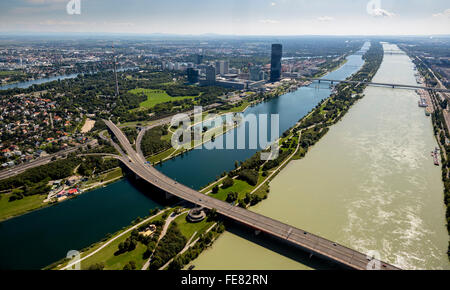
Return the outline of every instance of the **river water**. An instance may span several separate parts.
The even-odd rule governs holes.
[[[102,239],[108,233],[112,233],[129,224],[135,217],[148,215],[148,210],[161,205],[151,199],[153,189],[137,188],[127,180],[122,180],[111,185],[82,195],[75,199],[66,201],[60,204],[46,208],[0,223],[0,269],[34,269],[43,267],[59,259],[64,258],[68,250],[81,249]],[[211,150],[199,149],[177,157],[156,168],[169,176],[190,187],[198,189],[212,181],[223,172],[234,169],[234,160],[243,161],[253,155],[258,149]],[[324,83],[320,85],[315,84],[300,88],[296,91],[257,105],[246,110],[245,114],[280,114],[280,133],[292,126],[315,107],[322,100],[330,95],[329,85]],[[359,70],[363,63],[361,55],[352,55],[347,58],[347,63],[325,77],[336,79],[344,79]],[[229,134],[234,134],[238,129],[234,129],[222,136],[216,138],[216,142],[223,142]],[[371,43],[366,43],[361,51],[367,50]],[[271,247],[270,242],[266,247]]]
[[[64,257],[71,250],[79,250],[101,240],[109,233],[113,233],[130,224],[138,216],[143,217],[148,215],[151,208],[162,208],[159,204],[143,193],[145,190],[138,188],[128,180],[124,179],[110,185],[81,195],[73,199],[14,218],[0,223],[0,269],[40,269]]]
[[[44,78],[37,79],[21,82],[4,85],[0,86],[0,90],[6,90],[16,88],[25,89],[30,87],[34,85],[44,84],[45,83],[55,81],[75,78],[80,74],[76,73],[71,74],[57,76],[53,76]],[[136,68],[121,68],[116,70],[119,72],[134,69]]]
[[[448,236],[445,224],[445,210],[443,202],[443,187],[440,168],[434,165],[430,152],[437,146],[430,118],[425,116],[423,109],[418,107],[418,96],[414,91],[375,87],[367,87],[364,98],[354,105],[340,123],[332,127],[328,134],[311,149],[303,160],[291,162],[271,183],[270,197],[251,210],[301,228],[363,252],[377,251],[381,259],[405,269],[450,269],[450,264],[447,256]],[[258,238],[241,230],[232,229],[221,236],[212,247],[193,262],[197,269],[298,269],[319,268],[300,255],[286,249],[284,253],[277,249],[258,244]],[[373,81],[416,85],[412,61],[405,55],[386,55],[383,62]],[[397,46],[384,43],[384,50],[398,50]]]

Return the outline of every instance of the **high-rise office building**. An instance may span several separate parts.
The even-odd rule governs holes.
[[[216,74],[224,75],[229,73],[229,65],[228,61],[217,61],[215,65],[216,67]]]
[[[214,66],[210,65],[211,66],[206,67],[206,81],[208,85],[214,85],[216,81],[216,70]]]
[[[280,44],[272,44],[271,61],[270,78],[270,82],[276,82],[280,80],[281,76],[281,72],[282,68],[281,64],[282,52],[282,45]]]
[[[193,68],[187,68],[186,73],[187,71],[187,79],[189,83],[193,84],[198,82],[199,73],[198,70],[197,70]]]
[[[203,61],[203,55],[201,54],[197,54],[196,56],[196,60],[195,60],[197,65],[201,64]]]
[[[229,72],[229,63],[228,61],[224,61],[223,75],[224,74],[228,74]]]
[[[261,73],[261,67],[259,66],[253,65],[249,67],[250,79],[252,81],[257,81],[261,80],[261,76],[260,71]]]

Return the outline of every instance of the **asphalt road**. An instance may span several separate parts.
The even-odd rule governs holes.
[[[71,148],[43,157],[37,159],[28,163],[21,164],[11,168],[0,171],[0,180],[12,177],[21,173],[29,169],[43,165],[49,163],[53,157],[57,158],[73,152],[76,152],[79,148],[83,148],[89,145],[93,146],[97,146],[97,140],[92,140],[85,144],[81,145]]]

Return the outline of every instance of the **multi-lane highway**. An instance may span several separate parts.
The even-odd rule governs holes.
[[[0,180],[12,177],[25,171],[32,168],[47,164],[54,158],[58,158],[77,151],[78,149],[87,147],[89,145],[93,147],[98,145],[97,140],[95,139],[84,144],[74,147],[43,157],[37,159],[31,162],[18,165],[9,169],[5,169],[0,172]]]
[[[127,138],[119,128],[113,123],[105,120],[105,124],[110,128],[111,132],[115,135],[126,152],[127,156],[117,156],[125,165],[139,177],[166,192],[182,199],[209,209],[215,209],[219,214],[248,226],[258,231],[266,233],[296,246],[312,254],[332,261],[352,269],[364,270],[369,268],[373,265],[379,265],[379,269],[393,270],[398,268],[394,266],[375,259],[364,254],[305,231],[253,212],[230,204],[201,193],[192,189],[173,180],[146,163],[145,159],[133,149]]]

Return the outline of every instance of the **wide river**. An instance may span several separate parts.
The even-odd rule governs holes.
[[[417,106],[418,98],[414,91],[368,88],[364,99],[355,105],[344,119],[338,124],[310,151],[305,159],[292,163],[272,182],[270,197],[253,210],[260,212],[342,243],[359,250],[378,250],[383,259],[406,268],[449,268],[446,256],[447,239],[439,168],[433,166],[429,152],[435,147],[430,121]],[[100,240],[108,233],[112,233],[129,224],[135,217],[147,215],[149,209],[162,206],[152,199],[153,188],[145,185],[137,188],[127,179],[85,194],[77,198],[0,223],[0,269],[26,269],[43,267],[65,256],[68,250],[80,249]],[[330,267],[293,249],[253,235],[239,228],[230,228],[214,245],[194,262],[197,268],[262,269],[289,269]],[[257,149],[213,150],[200,149],[170,160],[157,168],[169,176],[195,189],[201,188],[223,172],[233,169],[235,160],[245,160],[255,153]],[[280,114],[280,133],[291,127],[331,93],[327,83],[310,85],[250,108],[244,114]],[[401,83],[414,83],[412,64],[406,56],[387,56],[375,79],[379,81],[395,81]],[[360,54],[348,56],[346,65],[324,77],[344,80],[364,65]],[[223,140],[222,136],[216,138],[216,142]],[[369,48],[366,42],[363,51]]]
[[[448,235],[445,223],[445,210],[443,202],[443,187],[440,168],[434,165],[430,152],[437,146],[431,121],[418,106],[418,96],[415,91],[375,87],[368,87],[365,91],[365,97],[354,105],[342,120],[331,128],[328,134],[311,149],[303,160],[293,161],[270,183],[271,191],[268,199],[251,209],[257,212],[309,231],[363,252],[377,251],[381,259],[405,269],[450,269],[450,265],[447,255]],[[293,249],[270,242],[244,230],[232,228],[219,237],[213,246],[192,263],[198,269],[295,269],[326,268],[330,266],[311,259]],[[373,82],[395,83],[415,85],[414,66],[407,55],[385,55],[382,65],[374,78]],[[384,44],[384,50],[399,50],[396,45]]]

